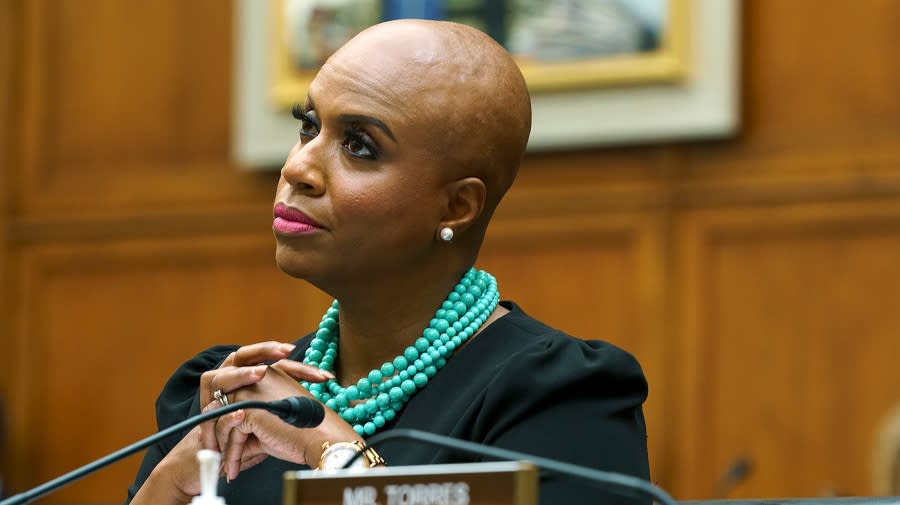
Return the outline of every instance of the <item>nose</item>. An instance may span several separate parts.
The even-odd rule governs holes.
[[[325,178],[323,170],[323,164],[325,160],[320,151],[318,137],[316,137],[303,144],[299,141],[292,150],[281,170],[281,176],[296,191],[313,196],[321,195],[325,189]]]

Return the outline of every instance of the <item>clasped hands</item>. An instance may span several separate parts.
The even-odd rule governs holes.
[[[324,420],[318,427],[301,429],[289,425],[273,414],[259,409],[239,410],[201,425],[199,437],[202,447],[219,451],[222,455],[222,470],[228,480],[236,479],[240,472],[258,464],[268,456],[314,467],[318,464],[323,442],[362,440],[349,424],[334,412],[326,407]],[[294,396],[312,396],[298,381],[323,382],[335,377],[329,372],[286,358],[294,349],[294,345],[275,342],[265,342],[242,347],[228,356],[219,368],[206,372],[201,376],[200,401],[203,412],[223,406],[213,395],[217,391],[224,393],[230,403],[249,400],[272,401]],[[267,367],[266,362],[275,362]]]

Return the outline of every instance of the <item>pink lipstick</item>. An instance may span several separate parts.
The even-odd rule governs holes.
[[[274,212],[273,229],[276,233],[284,235],[296,235],[305,234],[323,229],[321,225],[311,218],[302,212],[279,202],[274,208]]]

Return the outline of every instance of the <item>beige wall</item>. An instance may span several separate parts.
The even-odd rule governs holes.
[[[606,338],[638,354],[652,384],[647,409],[654,480],[681,498],[711,497],[719,475],[739,456],[751,457],[757,470],[732,496],[787,496],[870,492],[872,443],[881,417],[899,400],[900,264],[900,74],[897,63],[899,3],[887,0],[830,3],[827,9],[815,0],[750,1],[743,4],[742,133],[730,140],[540,154],[528,157],[519,181],[495,217],[481,263],[499,277],[502,292],[545,321],[584,338]],[[0,1],[0,46],[0,75],[11,76],[2,86],[0,254],[3,309],[0,313],[1,393],[7,397],[13,414],[9,479],[19,490],[50,478],[154,431],[153,400],[169,373],[188,356],[213,343],[296,337],[311,329],[327,302],[321,294],[280,274],[273,265],[268,216],[275,174],[240,173],[229,161],[231,43],[229,2]],[[56,502],[119,503],[140,458],[133,458],[56,494]]]

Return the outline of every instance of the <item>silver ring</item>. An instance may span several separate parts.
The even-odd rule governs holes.
[[[221,390],[216,390],[213,394],[214,398],[224,407],[230,404],[229,403],[226,393],[225,395]]]

